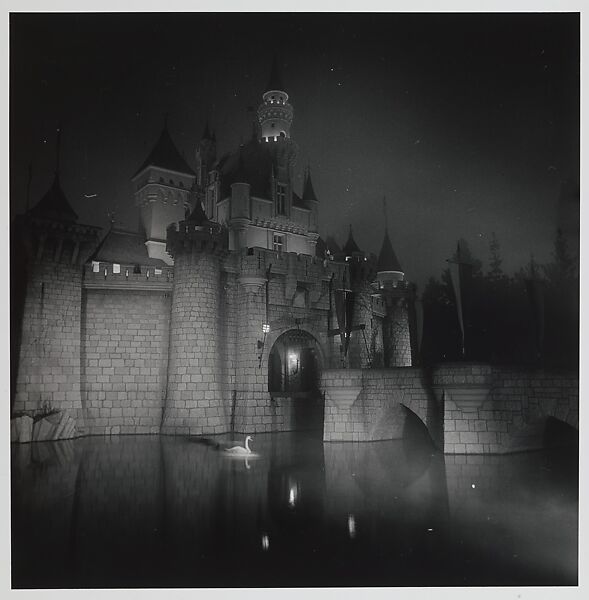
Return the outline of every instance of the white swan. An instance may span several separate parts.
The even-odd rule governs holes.
[[[253,454],[249,446],[249,440],[253,441],[252,437],[248,435],[245,439],[245,446],[236,446],[229,448],[225,449],[224,452],[234,455],[248,455]]]

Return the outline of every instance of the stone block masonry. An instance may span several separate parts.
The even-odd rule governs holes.
[[[432,393],[426,389],[423,370],[417,368],[399,368],[395,369],[336,369],[323,371],[322,386],[326,394],[324,429],[324,441],[370,441],[402,438],[407,413],[403,405],[419,416],[428,428],[435,442],[441,446],[439,433],[441,408]],[[356,399],[347,398],[346,390],[356,390]]]
[[[225,432],[230,426],[227,408],[231,400],[222,396],[228,390],[221,380],[222,366],[222,357],[227,355],[226,344],[221,325],[224,314],[224,302],[221,297],[221,274],[218,256],[207,252],[193,254],[179,254],[175,259],[175,271],[170,330],[170,350],[167,393],[162,432],[176,434],[209,434]]]
[[[91,289],[84,292],[81,365],[82,371],[82,401],[88,430],[90,434],[159,433],[166,387],[166,377],[168,357],[170,293],[127,290],[103,290]]]
[[[474,365],[461,367],[456,366],[440,369],[437,378],[438,389],[445,391],[444,427],[445,431],[444,452],[451,454],[490,454],[514,452],[539,448],[544,445],[547,420],[549,416],[578,429],[579,402],[578,391],[578,374],[570,372],[551,372],[530,369]],[[468,402],[469,389],[471,398],[479,398]]]
[[[436,446],[448,454],[495,454],[539,448],[543,446],[547,420],[549,416],[578,429],[578,373],[552,373],[539,370],[498,367],[479,364],[442,365],[433,369],[405,368],[379,370],[341,369],[325,370],[322,376],[322,385],[326,393],[324,441],[368,441],[380,439],[397,439],[403,436],[407,413],[402,407],[406,407],[424,422]]]
[[[31,263],[31,271],[26,294],[22,323],[18,376],[15,385],[14,412],[33,411],[48,407],[59,410],[68,410],[76,419],[78,433],[84,433],[84,421],[81,402],[80,357],[80,332],[82,291],[81,282],[81,267],[49,261]]]

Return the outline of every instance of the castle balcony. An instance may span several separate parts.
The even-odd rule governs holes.
[[[87,289],[115,289],[157,291],[171,291],[173,284],[174,267],[164,266],[160,267],[134,264],[114,263],[93,261],[84,266],[83,287]]]

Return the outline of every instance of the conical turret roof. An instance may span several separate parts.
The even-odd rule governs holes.
[[[171,138],[166,126],[164,126],[161,134],[153,149],[145,161],[132,177],[135,177],[146,168],[150,166],[158,167],[174,171],[191,175],[195,175],[194,171],[189,166],[179,152]]]
[[[378,259],[377,272],[395,271],[403,273],[403,270],[395,254],[388,233],[388,229],[385,229],[385,235]]]
[[[53,183],[47,192],[42,198],[29,212],[31,216],[61,221],[73,222],[77,221],[77,215],[68,201],[61,187],[60,182],[59,173],[56,171]]]
[[[307,172],[304,185],[303,195],[302,199],[306,202],[309,201],[318,201],[313,188],[311,177],[310,169],[308,169]]]
[[[197,200],[196,204],[193,210],[186,220],[188,222],[193,223],[199,226],[209,221],[202,207],[201,202]]]
[[[353,237],[352,227],[350,224],[348,239],[346,243],[343,248],[343,252],[348,256],[355,254],[362,253],[362,252],[356,243]]]
[[[211,133],[209,127],[209,123],[207,119],[201,138],[203,140],[213,140],[213,137]]]

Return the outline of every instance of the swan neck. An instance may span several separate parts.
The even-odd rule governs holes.
[[[252,452],[251,451],[249,447],[249,437],[246,437],[245,443],[245,447],[248,452]]]

